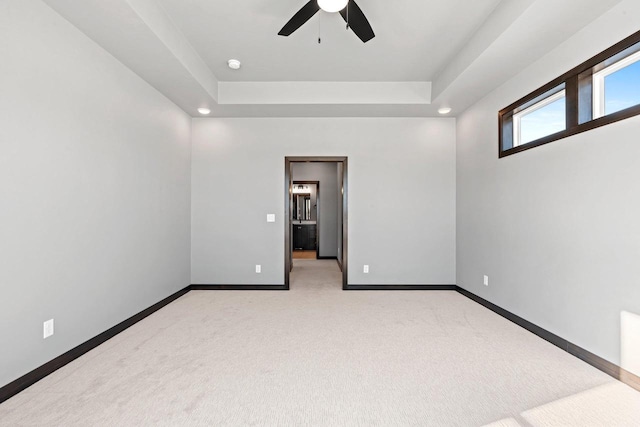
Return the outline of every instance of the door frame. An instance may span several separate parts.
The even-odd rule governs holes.
[[[292,252],[292,228],[293,224],[292,219],[293,214],[292,193],[293,178],[292,173],[292,163],[317,162],[321,162],[342,163],[342,183],[341,187],[342,193],[342,259],[337,261],[341,263],[342,277],[342,289],[347,290],[348,285],[347,281],[348,277],[348,157],[316,156],[287,156],[285,159],[285,178],[284,182],[285,198],[285,213],[287,218],[285,225],[285,263],[284,267],[285,279],[284,281],[285,289],[290,289],[290,273],[293,267]],[[319,255],[319,241],[317,250]]]
[[[320,244],[320,185],[320,181],[308,181],[296,180],[291,182],[294,185],[305,184],[310,185],[312,184],[316,186],[316,233],[315,237],[316,245],[316,259],[321,259],[319,254]],[[293,205],[292,207],[292,217],[293,215]],[[293,193],[292,198],[293,200]]]

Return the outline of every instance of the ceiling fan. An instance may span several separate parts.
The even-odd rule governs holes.
[[[355,34],[365,43],[375,37],[373,30],[363,12],[354,0],[311,0],[301,8],[285,25],[278,34],[282,36],[288,36],[297,30],[320,10],[332,13],[339,12],[347,24],[347,29],[352,29]]]

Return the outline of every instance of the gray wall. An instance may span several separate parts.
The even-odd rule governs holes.
[[[0,2],[0,206],[0,387],[155,303],[189,284],[190,174],[190,121],[189,117],[40,1],[7,0]],[[55,318],[55,335],[43,341],[42,323],[51,318]]]
[[[625,1],[468,110],[458,119],[457,176],[457,278],[460,286],[615,363],[620,363],[620,315],[625,310],[640,315],[640,171],[639,116],[498,160],[497,111],[637,30],[640,2]],[[490,277],[489,287],[483,286],[483,274]]]
[[[319,255],[325,257],[338,257],[337,244],[338,223],[337,214],[338,198],[336,176],[337,178],[337,163],[292,163],[293,181],[319,181],[320,193],[319,209],[320,213],[319,233],[319,238],[320,246]]]
[[[447,118],[307,118],[285,119],[276,118],[218,119],[194,119],[193,126],[192,190],[192,283],[208,284],[282,284],[284,280],[284,251],[285,203],[284,160],[286,156],[349,156],[349,284],[404,284],[455,283],[455,120]],[[409,212],[401,212],[400,207],[419,190],[425,195]],[[243,194],[234,189],[239,185],[253,186],[253,191]],[[276,213],[276,223],[266,223],[267,213]],[[370,264],[371,274],[362,274],[363,264]],[[255,274],[255,264],[262,264],[262,274]],[[237,206],[253,206],[253,209],[238,211]]]

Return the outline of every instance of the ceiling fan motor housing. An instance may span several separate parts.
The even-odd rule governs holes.
[[[317,0],[318,6],[323,10],[327,12],[332,13],[339,12],[347,6],[349,0]]]

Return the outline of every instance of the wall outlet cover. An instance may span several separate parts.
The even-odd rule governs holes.
[[[255,269],[256,273],[261,273],[261,265],[256,265]]]
[[[275,214],[267,214],[267,222],[272,223],[276,222],[275,221]]]
[[[53,335],[54,333],[54,319],[50,319],[50,320],[44,322],[43,325],[43,338],[45,339]]]
[[[367,274],[369,273],[369,265],[364,265],[363,270],[364,273]]]
[[[489,284],[489,279],[487,275],[484,275],[484,280],[483,282],[485,286],[488,286]]]

